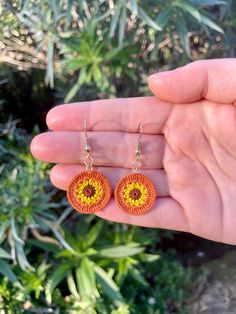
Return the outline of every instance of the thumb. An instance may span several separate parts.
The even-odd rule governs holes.
[[[196,61],[184,66],[171,71],[157,73],[148,77],[148,85],[155,96],[174,103],[187,103],[196,101],[202,99],[223,103],[232,103],[236,102],[236,59],[216,59],[214,60],[206,60]]]

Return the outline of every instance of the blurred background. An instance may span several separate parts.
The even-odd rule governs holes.
[[[60,0],[26,0],[6,1],[0,0],[0,200],[0,314],[43,313],[119,314],[218,313],[236,313],[235,285],[236,279],[235,263],[236,255],[233,246],[215,243],[182,233],[142,228],[103,221],[93,216],[81,216],[69,207],[63,192],[53,188],[48,179],[50,165],[38,162],[32,158],[29,152],[29,142],[35,134],[46,130],[45,117],[48,110],[57,104],[92,99],[150,95],[146,82],[147,76],[157,71],[172,69],[192,61],[207,58],[236,57],[236,1],[198,0],[149,0],[145,1],[129,0],[88,1]]]

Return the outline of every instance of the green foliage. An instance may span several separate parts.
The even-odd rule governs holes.
[[[28,152],[28,137],[23,130],[17,129],[15,121],[1,126],[0,151],[2,162],[0,184],[0,286],[0,309],[7,313],[22,313],[26,310],[63,313],[111,313],[118,314],[150,312],[169,308],[167,300],[171,299],[173,308],[178,308],[178,304],[182,304],[185,295],[180,285],[175,293],[170,287],[177,287],[180,280],[183,284],[185,274],[183,268],[177,262],[173,267],[175,276],[171,274],[159,261],[160,257],[155,251],[154,247],[160,238],[158,231],[145,229],[105,222],[93,216],[86,216],[80,215],[67,207],[63,196],[52,188],[47,182],[48,169],[46,165],[34,161]],[[154,286],[149,277],[155,265],[159,265],[153,274]],[[164,278],[167,278],[169,288],[165,286]],[[154,299],[158,299],[158,303],[152,303]],[[158,292],[160,288],[163,295]],[[163,277],[163,282],[158,279]]]
[[[210,1],[188,0],[162,1],[146,1],[142,3],[135,0],[126,1],[122,0],[113,1],[83,1],[52,0],[48,1],[17,1],[4,3],[0,2],[0,9],[6,17],[2,35],[4,47],[2,51],[2,58],[8,63],[21,69],[26,69],[34,67],[45,69],[46,82],[53,88],[55,79],[59,79],[60,85],[57,81],[55,86],[59,91],[61,83],[65,86],[70,86],[63,93],[66,102],[78,97],[86,97],[88,88],[91,96],[107,97],[119,95],[121,90],[124,95],[131,95],[133,90],[142,92],[141,86],[145,79],[145,75],[152,71],[153,67],[164,65],[171,60],[173,64],[183,63],[190,59],[207,55],[209,50],[200,46],[195,50],[195,42],[199,41],[199,36],[208,42],[215,43],[217,37],[222,43],[224,33],[222,19],[224,12],[229,12],[233,4],[228,0],[222,1],[214,0]]]

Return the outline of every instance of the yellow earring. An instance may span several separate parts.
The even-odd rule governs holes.
[[[85,167],[86,165],[86,170],[78,174],[73,178],[68,187],[67,192],[67,197],[72,207],[78,211],[85,214],[90,214],[99,211],[105,207],[109,201],[111,197],[111,187],[109,182],[107,178],[101,173],[97,171],[93,170],[93,159],[91,155],[91,148],[89,144],[89,140],[87,132],[87,124],[85,119],[84,124],[85,140],[86,138],[85,149],[86,155],[84,161]]]
[[[140,159],[141,151],[142,124],[140,122],[139,127],[139,137],[136,146],[135,154],[135,158],[133,162],[133,172],[125,176],[120,180],[116,186],[115,191],[115,198],[118,205],[122,210],[128,214],[133,215],[141,215],[147,213],[153,206],[156,199],[156,193],[154,185],[150,179],[146,176],[139,172],[141,165]]]

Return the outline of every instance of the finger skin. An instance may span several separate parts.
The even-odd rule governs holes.
[[[155,97],[138,97],[134,98],[129,98],[111,99],[99,100],[69,104],[57,106],[52,109],[48,112],[46,121],[50,130],[80,131],[84,129],[84,120],[86,120],[88,130],[97,131],[112,131],[137,132],[139,123],[141,122],[143,126],[143,133],[156,134],[161,133],[166,120],[171,112],[172,108],[171,104],[158,99]]]
[[[161,228],[189,232],[188,225],[183,209],[177,202],[171,198],[167,197],[168,198],[157,198],[154,208],[144,215],[136,216],[132,216],[127,214],[117,207],[114,199],[112,199],[104,209],[96,213],[96,215],[104,219],[122,223],[130,224],[139,226],[155,228]]]
[[[171,71],[162,72],[153,75],[148,78],[148,83],[150,88],[154,95],[166,101],[176,103],[188,103],[203,99],[209,100],[220,103],[234,103],[236,100],[236,88],[235,90],[236,82],[236,58],[232,59],[226,59],[204,60],[197,61]]]
[[[31,152],[35,158],[43,161],[55,163],[80,164],[84,162],[85,153],[84,149],[85,143],[85,137],[84,132],[56,131],[39,134],[31,141]],[[139,136],[139,134],[119,132],[88,132],[89,139],[92,150],[94,165],[103,166],[109,166],[131,168],[134,159],[137,140]],[[141,158],[142,168],[151,169],[155,169],[162,168],[165,141],[163,135],[158,135],[142,134],[141,152],[142,150]]]
[[[85,167],[81,165],[69,165],[57,164],[51,169],[50,177],[52,184],[59,188],[63,190],[67,190],[68,185],[75,175],[85,170]],[[169,196],[169,191],[167,179],[165,171],[162,169],[158,170],[143,170],[142,173],[151,179],[155,186],[157,193],[158,197],[164,197]],[[119,168],[105,167],[97,167],[93,169],[99,171],[106,176],[111,184],[113,190],[120,179],[124,176],[130,173],[130,169]]]

